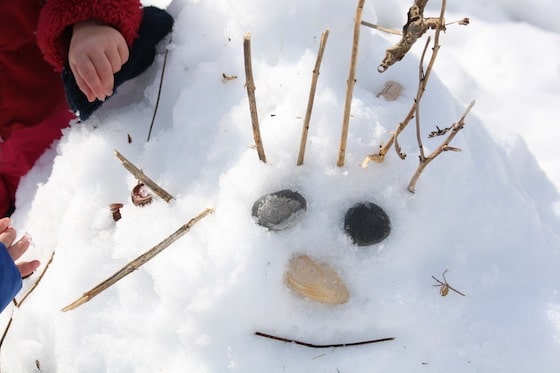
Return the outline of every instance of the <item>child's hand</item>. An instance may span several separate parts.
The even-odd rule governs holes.
[[[26,252],[30,245],[31,241],[29,235],[24,235],[21,239],[14,243],[16,236],[15,228],[11,227],[9,218],[2,218],[0,221],[0,240],[6,247],[14,262],[22,256]],[[26,277],[35,271],[39,267],[40,263],[37,259],[29,262],[23,262],[16,264],[20,272],[22,277]]]
[[[120,32],[112,27],[93,21],[85,21],[74,25],[68,56],[70,67],[75,77],[77,85],[86,96],[91,103],[97,98],[101,101],[112,94],[114,85],[114,74],[119,71],[124,63],[128,60],[129,52],[125,39]]]

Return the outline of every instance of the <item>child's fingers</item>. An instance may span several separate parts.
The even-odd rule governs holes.
[[[11,222],[9,217],[5,217],[5,218],[0,219],[0,232],[2,232],[8,228],[10,226]]]
[[[110,94],[112,93],[114,81],[113,68],[111,62],[107,57],[106,53],[98,53],[91,56],[91,60],[94,66],[95,70],[95,77],[91,81],[87,81],[89,86],[93,91],[98,99],[102,101]]]
[[[95,100],[96,96],[92,89],[90,87],[88,82],[85,78],[93,79],[93,75],[95,72],[93,64],[89,60],[89,63],[83,62],[79,64],[77,63],[71,64],[71,69],[74,75],[77,84],[80,89],[87,97],[88,101],[92,102]]]
[[[8,247],[8,251],[10,255],[14,261],[18,260],[27,250],[29,248],[31,241],[29,236],[28,235],[24,235],[21,239],[12,245],[10,246],[6,246]],[[15,238],[15,229],[14,231],[14,240]],[[13,243],[13,238],[12,241]]]
[[[3,243],[6,248],[8,248],[9,252],[10,248],[16,237],[16,230],[11,227],[7,227],[9,228],[4,229],[4,231],[0,232],[0,242]]]
[[[22,262],[17,264],[17,268],[18,268],[22,277],[25,277],[33,273],[40,265],[40,261],[38,260],[32,260],[34,261],[26,262]]]

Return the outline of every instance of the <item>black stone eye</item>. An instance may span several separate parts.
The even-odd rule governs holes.
[[[255,202],[252,208],[252,216],[256,218],[256,222],[260,225],[274,231],[278,231],[293,227],[302,219],[306,210],[306,201],[302,195],[297,192],[290,190],[283,190],[268,194],[261,197]]]
[[[344,228],[346,232],[351,238],[354,244],[361,246],[373,245],[382,241],[389,235],[391,228],[390,220],[388,216],[382,208],[375,204],[370,202],[362,202],[356,204],[347,211],[344,222]]]

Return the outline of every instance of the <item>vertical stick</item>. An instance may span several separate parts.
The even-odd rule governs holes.
[[[320,72],[320,67],[322,60],[326,43],[329,33],[329,29],[326,29],[322,35],[318,54],[313,72],[312,82],[309,93],[307,108],[303,126],[298,159],[297,164],[299,166],[303,164],[306,145],[311,115],[313,106],[317,83]]]
[[[246,87],[248,95],[251,117],[254,140],[255,142],[259,158],[262,162],[266,163],[266,158],[261,138],[258,117],[255,95],[255,88],[252,69],[251,54],[250,33],[247,33],[244,37],[244,56],[246,80]]]
[[[351,59],[347,84],[346,99],[345,104],[343,121],[340,145],[337,166],[341,167],[344,166],[346,146],[347,144],[348,130],[353,89],[356,82],[355,78],[356,72],[356,66],[359,43],[360,30],[362,13],[365,0],[359,0],[356,12],[352,50]]]

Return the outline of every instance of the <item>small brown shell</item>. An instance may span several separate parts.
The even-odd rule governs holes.
[[[399,83],[395,81],[387,81],[384,86],[381,90],[376,96],[377,97],[383,96],[387,101],[394,101],[399,97],[403,90],[403,86]]]
[[[152,202],[152,194],[147,191],[147,189],[143,183],[139,182],[133,189],[131,193],[131,197],[132,201],[135,206],[143,206],[148,204]]]
[[[336,305],[345,303],[349,299],[349,294],[347,289],[339,275],[333,268],[326,264],[318,263],[306,255],[300,255],[292,258],[289,262],[285,277],[286,285],[291,289],[297,293],[312,300],[323,303]]]

